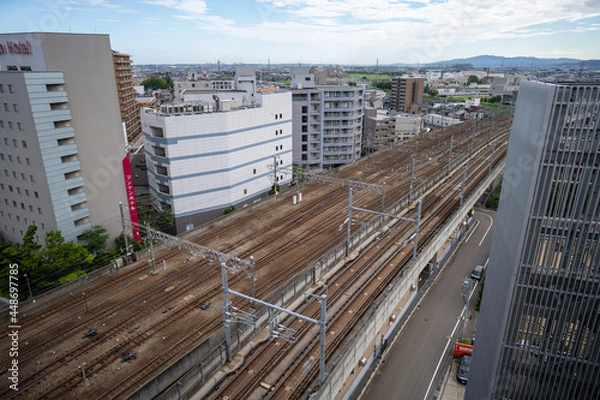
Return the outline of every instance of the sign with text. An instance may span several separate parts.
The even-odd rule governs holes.
[[[140,232],[135,193],[130,160],[128,153],[122,161],[123,168],[126,188],[127,198],[127,202],[130,215],[130,219],[132,223],[132,235],[134,239],[139,243],[141,243],[141,236]]]
[[[0,54],[32,54],[32,49],[31,45],[29,41],[22,42],[18,41],[16,42],[12,41],[8,41],[4,43],[0,43]]]

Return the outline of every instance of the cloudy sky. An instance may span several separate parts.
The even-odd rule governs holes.
[[[88,33],[108,33],[114,50],[131,54],[134,64],[163,63],[204,63],[220,61],[224,63],[284,63],[374,65],[378,59],[380,64],[432,62],[488,54],[507,56],[563,57],[585,59],[600,59],[600,0],[268,0],[1,0],[0,32],[29,32],[34,31]]]

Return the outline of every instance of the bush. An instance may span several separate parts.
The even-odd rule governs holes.
[[[82,270],[78,269],[60,278],[59,281],[61,285],[75,280],[81,276],[83,276],[87,274]]]
[[[230,206],[224,209],[224,215],[234,212],[236,210],[235,206],[231,205]]]

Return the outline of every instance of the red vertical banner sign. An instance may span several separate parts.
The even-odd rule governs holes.
[[[130,215],[130,219],[132,224],[132,235],[135,241],[141,244],[141,237],[139,225],[139,221],[137,211],[137,207],[133,181],[132,174],[130,159],[129,155],[127,154],[122,161],[123,168],[126,188],[127,200],[128,207]]]

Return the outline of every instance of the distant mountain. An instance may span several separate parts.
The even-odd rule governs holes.
[[[585,68],[598,68],[600,65],[600,60],[584,60],[565,58],[547,58],[525,57],[507,57],[488,55],[481,55],[473,57],[460,59],[446,60],[427,65],[433,67],[450,66],[464,64],[470,64],[475,68],[487,67],[524,68],[531,67],[535,68],[554,67],[570,67],[575,68],[580,67],[583,60]]]

